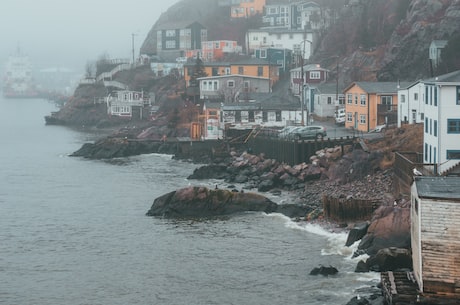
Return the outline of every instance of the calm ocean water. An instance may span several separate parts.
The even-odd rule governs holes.
[[[224,304],[246,305],[279,304],[344,304],[359,292],[359,288],[376,282],[377,274],[353,274],[357,261],[349,258],[353,250],[343,247],[347,234],[329,232],[315,225],[294,222],[279,214],[250,213],[218,219],[195,221],[188,220],[180,221],[155,218],[144,216],[155,198],[167,192],[192,184],[215,185],[216,181],[186,181],[187,177],[197,165],[172,160],[170,156],[152,154],[127,158],[112,162],[96,161],[67,157],[84,143],[95,139],[97,135],[84,133],[60,126],[46,126],[43,117],[56,109],[53,104],[43,100],[8,100],[0,97],[0,304],[35,305],[55,304],[64,305],[169,304],[173,305]],[[309,275],[309,271],[320,264],[337,266],[339,274],[332,277],[315,277]],[[288,196],[271,198],[277,202],[288,201]]]

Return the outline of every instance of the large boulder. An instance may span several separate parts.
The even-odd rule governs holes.
[[[367,228],[367,233],[362,239],[358,247],[361,250],[370,255],[374,255],[381,249],[392,247],[410,249],[411,245],[410,220],[410,208],[397,206],[381,206],[374,212],[374,216],[368,229]]]
[[[188,217],[207,217],[223,215],[227,215],[240,212],[251,211],[260,211],[268,213],[277,211],[277,204],[265,197],[261,195],[254,193],[233,192],[229,190],[215,189],[212,190],[205,187],[188,187],[168,193],[155,199],[150,209],[147,213],[148,216],[158,216],[175,218]]]

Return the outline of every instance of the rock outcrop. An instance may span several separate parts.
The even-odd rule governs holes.
[[[199,218],[206,217],[219,216],[250,211],[259,211],[269,213],[277,211],[277,204],[262,195],[254,193],[244,193],[218,189],[212,190],[205,187],[188,187],[171,192],[155,199],[150,209],[147,213],[148,216],[158,216],[170,218],[195,217]]]

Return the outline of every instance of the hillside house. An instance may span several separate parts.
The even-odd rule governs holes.
[[[450,302],[439,302],[443,297],[452,300],[460,300],[460,261],[458,257],[460,247],[458,223],[460,219],[460,179],[456,177],[416,177],[411,187],[411,242],[413,266],[413,273],[417,283],[422,297],[436,297],[438,302],[429,304],[455,304]]]
[[[178,57],[184,57],[187,51],[201,49],[202,43],[203,41],[207,41],[207,30],[204,26],[197,22],[182,22],[173,22],[161,24],[156,28],[156,49],[157,55],[166,60],[173,61]]]
[[[234,102],[238,102],[238,99],[242,96],[249,93],[266,93],[270,92],[270,82],[269,78],[249,76],[234,74],[230,74],[230,75],[214,76],[200,78],[198,79],[200,86],[200,99],[215,100],[228,103]]]
[[[280,75],[284,75],[289,70],[292,65],[292,59],[293,55],[292,50],[287,49],[271,48],[263,48],[259,49],[256,49],[254,54],[256,58],[263,59],[269,61],[269,63],[274,63],[278,66]]]
[[[403,124],[415,124],[424,122],[424,86],[421,81],[417,81],[401,87],[398,90],[398,100],[399,104],[398,109],[398,118],[397,122],[399,128]]]
[[[400,84],[396,82],[354,82],[346,88],[343,92],[345,96],[345,100],[346,118],[345,127],[365,132],[368,132],[374,129],[379,125],[389,125],[397,123],[398,115],[398,86],[406,86],[406,84]]]
[[[442,49],[444,49],[447,44],[447,40],[433,40],[430,45],[429,48],[429,57],[432,67],[432,68],[436,68],[438,66],[441,61],[441,55]]]
[[[278,2],[272,3],[265,5],[265,8],[263,17],[263,21],[267,28],[281,28],[293,30],[314,29],[319,29],[321,22],[321,7],[316,2],[310,1],[304,1],[300,2],[290,3]]]
[[[242,47],[237,45],[237,41],[221,40],[217,40],[215,41],[203,41],[201,47],[201,59],[204,61],[215,61],[222,60],[226,55],[231,54],[238,54],[242,52]]]
[[[274,63],[271,64],[265,60],[252,58],[254,59],[241,60],[237,62],[204,62],[203,67],[207,77],[212,77],[226,75],[234,75],[249,76],[268,79],[270,83],[270,89],[279,79],[279,67]],[[188,63],[184,65],[186,86],[190,86],[190,80],[195,68],[195,63]]]
[[[231,18],[247,18],[258,14],[262,14],[263,12],[264,7],[266,3],[266,0],[240,0],[238,4],[233,4],[231,7],[231,15],[230,13]]]
[[[314,87],[313,93],[313,113],[318,116],[324,118],[330,117],[334,117],[338,109],[344,108],[345,98],[342,92],[343,88],[338,86],[338,84],[329,82],[320,84]]]
[[[255,50],[269,47],[281,49],[288,49],[293,51],[295,56],[303,56],[304,60],[309,59],[313,52],[317,39],[317,34],[313,31],[312,31],[281,29],[252,29],[247,31],[247,46],[249,54],[254,54]]]
[[[437,165],[433,169],[434,174],[443,174],[460,164],[460,70],[446,74],[429,79],[423,81],[424,89],[424,109],[425,113],[424,120],[424,148],[423,152],[424,158],[424,163],[428,163]]]
[[[294,125],[302,123],[302,111],[297,103],[281,103],[271,96],[267,99],[257,98],[250,102],[230,103],[226,103],[222,105],[222,123],[226,128],[245,129],[252,129],[258,127],[280,128],[289,125]]]
[[[304,88],[306,84],[312,85],[317,85],[326,82],[328,79],[329,74],[329,70],[323,68],[318,64],[307,64],[302,67],[298,67],[290,70],[290,89],[293,95],[300,97],[302,93],[301,89],[302,87],[302,80]]]
[[[144,113],[144,108],[150,105],[150,99],[142,92],[132,91],[126,90],[122,90],[109,94],[106,98],[107,112],[109,116],[116,116],[130,119],[133,118],[137,118],[142,119],[144,115],[148,115],[150,113]]]

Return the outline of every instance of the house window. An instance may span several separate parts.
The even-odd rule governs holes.
[[[176,41],[173,40],[169,40],[165,42],[165,48],[168,49],[175,49],[176,47]]]
[[[327,104],[330,104],[328,105],[332,104],[332,97],[328,96],[327,99]]]
[[[238,67],[238,74],[243,75],[244,75],[244,67],[240,67],[242,66]]]
[[[264,122],[268,122],[268,113],[265,111],[263,111],[262,116],[262,121]]]
[[[244,81],[244,85],[243,83],[245,89],[249,89],[250,87],[250,81]]]
[[[351,112],[347,112],[347,122],[352,122],[353,120],[353,116]]]
[[[456,104],[459,105],[460,105],[460,86],[457,86],[456,89]]]
[[[237,110],[239,111],[235,111],[235,122],[241,122],[241,111]]]
[[[215,81],[213,83],[213,90],[216,91],[218,90],[218,83],[219,82]]]
[[[414,101],[418,101],[418,93],[414,93]]]
[[[366,104],[366,96],[365,94],[361,94],[360,96],[360,100],[361,106],[365,106]]]
[[[428,86],[425,86],[425,104],[428,105]]]
[[[282,121],[281,112],[282,111],[276,111],[275,116],[276,114],[276,120],[277,122],[281,122]]]
[[[250,122],[255,122],[255,118],[254,111],[249,111],[248,116],[249,123]]]
[[[401,95],[401,103],[405,103],[405,95]]]
[[[447,132],[449,134],[460,134],[460,119],[448,119],[447,126],[448,124],[447,129],[448,129]]]
[[[360,117],[360,124],[366,124],[366,115],[361,114]]]
[[[429,122],[430,123],[429,126],[429,134],[432,135],[433,134],[432,131],[432,121],[434,120],[430,119]]]
[[[260,50],[260,58],[267,58],[267,50],[263,49],[265,50]]]
[[[276,7],[272,7],[268,9],[268,13],[271,14],[276,14],[277,12],[277,8]]]
[[[225,67],[225,74],[228,75],[230,74],[231,69],[227,67],[226,69]]]
[[[310,74],[310,79],[320,79],[321,77],[321,75],[319,71],[311,71]]]
[[[425,118],[425,125],[424,123],[425,127],[425,133],[428,133],[428,118]]]
[[[438,92],[436,85],[434,88],[434,106],[437,106],[438,102],[438,97],[437,90]]]
[[[175,37],[176,35],[176,31],[174,30],[166,30],[165,32],[165,36],[168,37]]]
[[[425,143],[424,156],[425,162],[429,161],[428,160],[428,145],[429,144]]]
[[[219,68],[215,67],[213,67],[212,70],[212,76],[218,76],[219,74]]]
[[[220,49],[220,43],[219,42],[215,42],[215,49]]]
[[[342,95],[338,97],[338,101],[339,105],[344,105],[345,103],[345,97]]]
[[[227,87],[230,88],[234,88],[235,87],[235,83],[234,80],[231,80],[227,81]]]
[[[257,75],[260,77],[263,76],[263,67],[258,67],[257,71]]]
[[[352,94],[347,94],[347,102],[348,104],[352,104]]]
[[[437,122],[438,124],[437,120],[434,120],[433,134],[436,138],[438,134],[437,128],[438,130]]]
[[[388,105],[392,105],[392,96],[381,96],[381,104]]]
[[[460,159],[460,150],[448,150],[446,151],[447,155],[448,156],[446,156],[448,160],[457,159],[457,160]]]
[[[358,94],[355,94],[354,97],[354,102],[356,106],[358,103]]]

